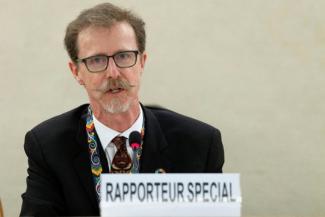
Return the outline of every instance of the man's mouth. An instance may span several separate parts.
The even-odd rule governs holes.
[[[108,92],[114,94],[121,92],[125,89],[121,88],[112,88],[114,89],[109,89]]]

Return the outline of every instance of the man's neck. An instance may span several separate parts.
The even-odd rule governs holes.
[[[103,124],[106,126],[119,132],[122,132],[130,128],[134,122],[135,122],[138,117],[140,113],[140,106],[137,102],[137,104],[133,105],[125,112],[113,114],[103,110],[98,107],[92,105],[93,113],[97,119],[98,120]]]

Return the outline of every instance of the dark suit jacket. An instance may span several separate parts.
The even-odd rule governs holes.
[[[88,105],[83,105],[73,110],[48,120],[35,127],[26,134],[24,147],[28,158],[28,164],[27,191],[22,195],[23,201],[20,216],[44,216],[59,215],[90,216],[99,215],[99,209],[92,176],[88,151],[87,137],[85,127],[85,118]],[[216,129],[206,124],[165,109],[143,106],[145,122],[145,133],[143,145],[143,150],[140,162],[140,173],[152,173],[161,167],[168,172],[177,173],[221,172],[224,161],[224,152],[220,132]],[[101,149],[101,159],[103,166],[107,162]],[[109,170],[106,165],[104,171]]]

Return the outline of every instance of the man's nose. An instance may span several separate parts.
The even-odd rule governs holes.
[[[107,73],[108,78],[116,79],[120,76],[120,72],[119,69],[115,63],[114,59],[113,58],[109,58],[108,62]]]

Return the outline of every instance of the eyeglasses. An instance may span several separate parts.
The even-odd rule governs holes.
[[[124,51],[116,53],[115,54],[111,56],[103,55],[97,55],[88,57],[81,59],[77,59],[77,62],[83,62],[86,66],[89,72],[99,72],[104,71],[108,68],[109,58],[112,57],[117,67],[122,68],[127,68],[131,67],[135,65],[137,61],[137,57],[139,53],[140,52],[135,50],[133,51]]]

